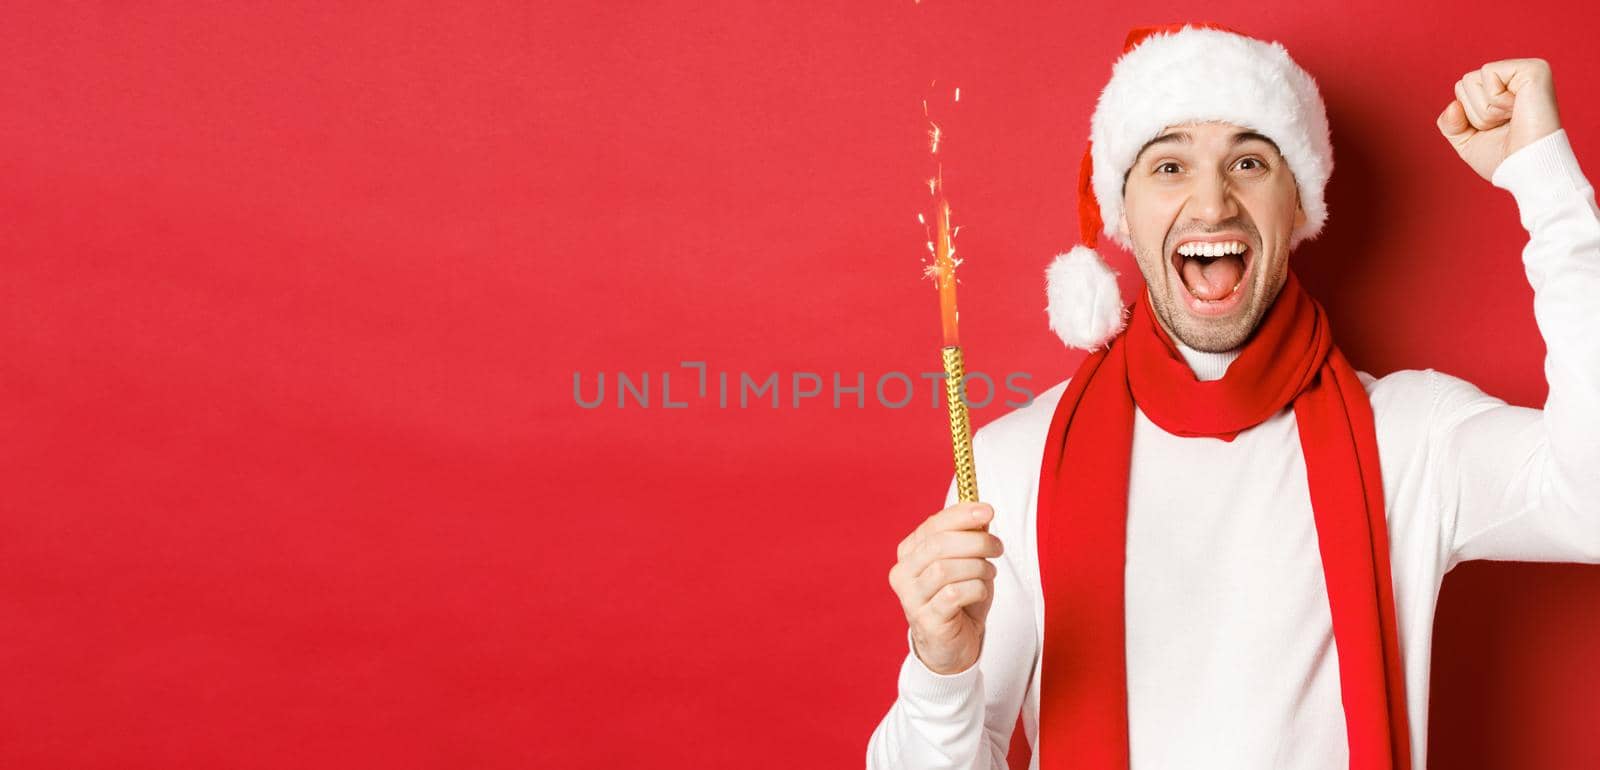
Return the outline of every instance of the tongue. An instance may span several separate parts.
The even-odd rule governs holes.
[[[1182,271],[1183,279],[1194,295],[1205,300],[1217,300],[1227,296],[1242,277],[1244,266],[1242,258],[1237,255],[1229,255],[1207,260],[1185,258]]]

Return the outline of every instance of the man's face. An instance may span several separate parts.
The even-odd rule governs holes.
[[[1130,239],[1156,315],[1169,334],[1193,349],[1218,352],[1238,347],[1248,338],[1287,279],[1290,234],[1306,220],[1292,173],[1270,140],[1239,126],[1217,121],[1170,126],[1144,147],[1126,177],[1124,187],[1124,214],[1118,226]],[[1208,256],[1197,247],[1221,256]]]

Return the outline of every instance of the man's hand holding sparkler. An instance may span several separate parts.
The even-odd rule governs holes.
[[[993,508],[982,502],[959,502],[930,516],[897,546],[897,562],[889,572],[889,583],[901,601],[908,621],[916,655],[932,672],[948,675],[963,672],[976,663],[981,652],[985,623],[992,600],[996,567],[989,559],[1003,554],[1003,543],[984,528],[993,517]]]
[[[1465,162],[1485,180],[1490,180],[1502,160],[1519,149],[1561,128],[1550,65],[1543,59],[1523,58],[1490,62],[1460,78],[1453,87],[1456,97],[1437,118],[1437,126]]]

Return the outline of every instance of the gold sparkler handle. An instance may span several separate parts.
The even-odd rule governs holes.
[[[959,346],[945,346],[941,350],[945,374],[946,393],[959,499],[963,502],[976,502],[978,498],[974,459],[968,409],[965,398],[963,353]]]

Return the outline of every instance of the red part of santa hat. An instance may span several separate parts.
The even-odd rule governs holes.
[[[1330,134],[1325,108],[1314,80],[1291,59],[1281,43],[1260,41],[1214,22],[1140,26],[1130,32],[1092,117],[1090,135],[1081,164],[1078,191],[1078,217],[1082,244],[1055,258],[1047,272],[1048,313],[1051,327],[1068,346],[1093,350],[1109,342],[1125,325],[1125,309],[1116,290],[1115,275],[1094,250],[1102,232],[1130,252],[1133,246],[1119,231],[1123,182],[1144,143],[1159,135],[1167,126],[1214,119],[1250,128],[1274,140],[1295,178],[1307,221],[1290,235],[1290,248],[1320,232],[1328,216],[1323,191],[1333,166]]]
[[[1087,145],[1081,162],[1078,197],[1080,236],[1084,244],[1092,248],[1097,245],[1098,234],[1104,225],[1099,206],[1095,197],[1093,185],[1093,141],[1092,136]],[[1158,32],[1174,34],[1189,26],[1238,33],[1220,24],[1209,22],[1202,22],[1195,24],[1174,24],[1138,27],[1130,31],[1124,43],[1124,56],[1151,35]]]

